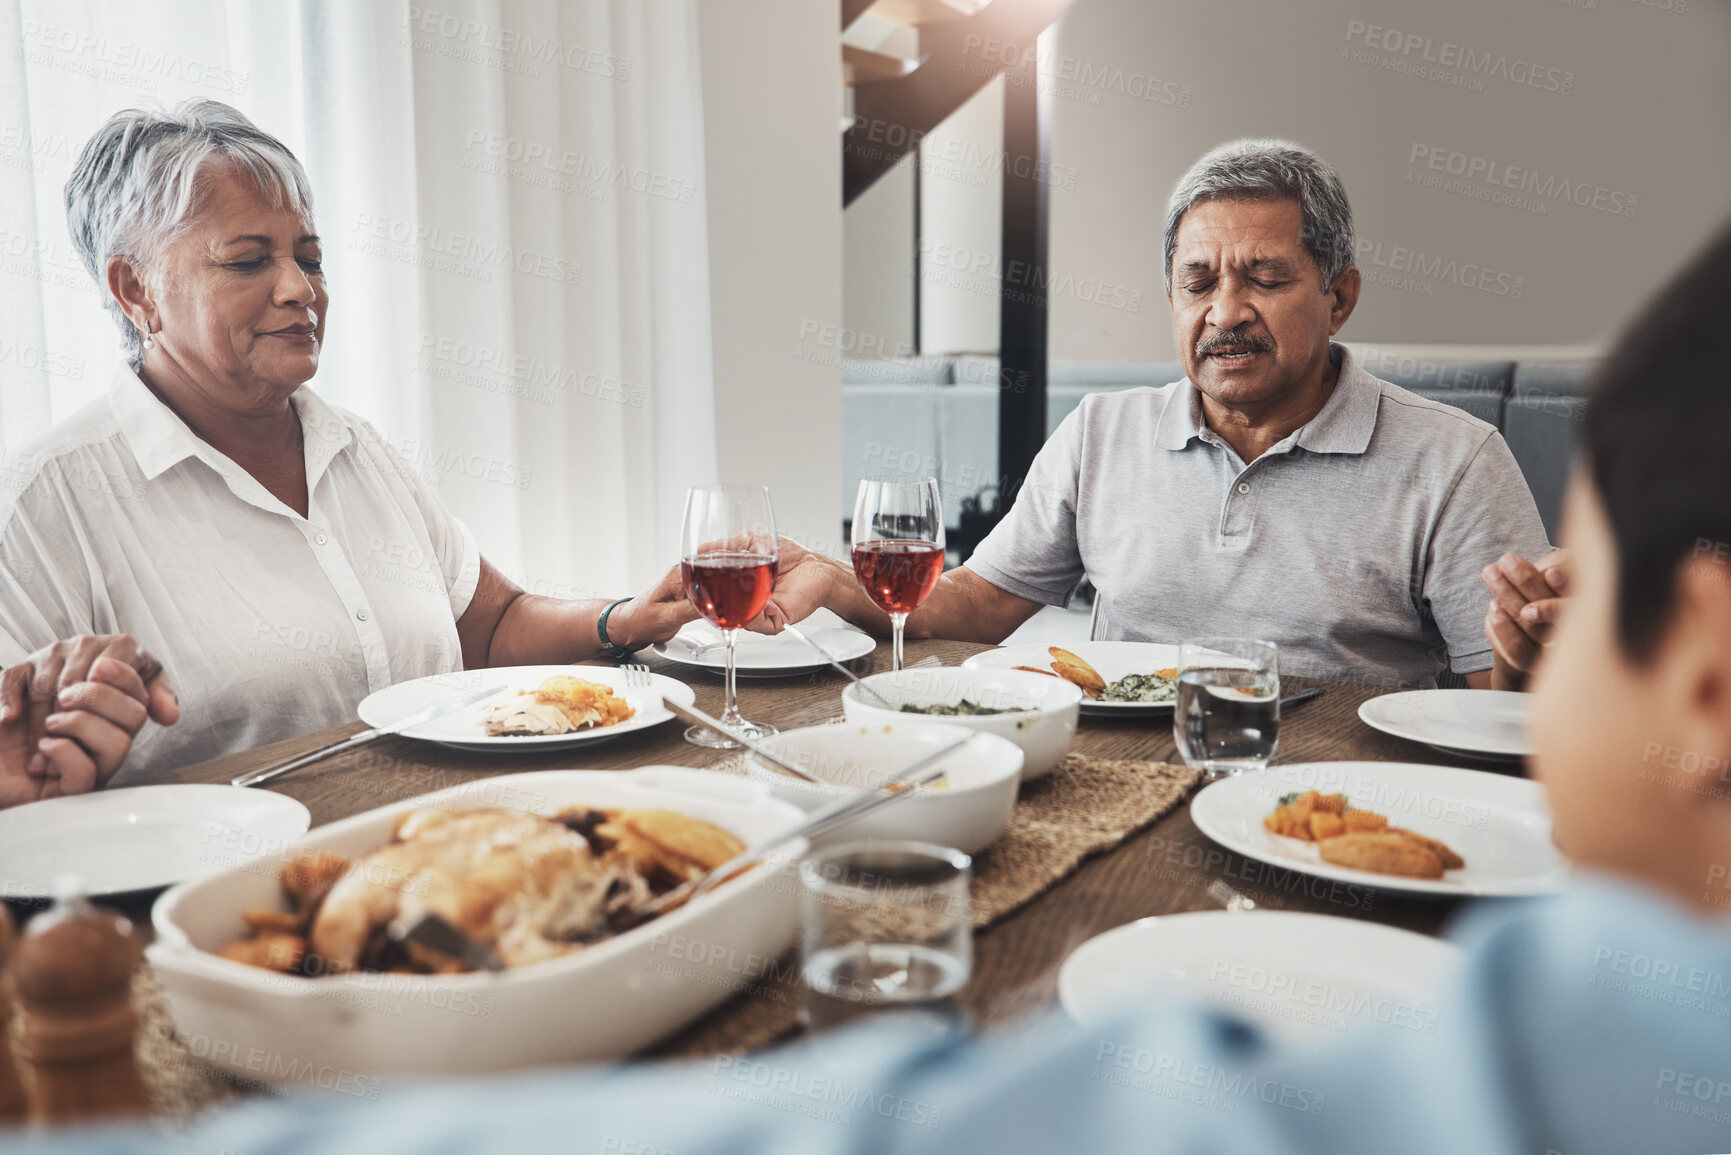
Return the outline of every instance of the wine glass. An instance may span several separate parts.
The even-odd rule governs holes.
[[[692,487],[687,494],[682,537],[682,577],[687,596],[699,613],[722,631],[726,646],[725,709],[719,720],[732,731],[752,741],[775,734],[775,727],[748,722],[738,711],[736,696],[735,653],[738,632],[762,612],[773,590],[778,558],[777,534],[768,489],[753,485],[706,485]],[[686,731],[685,740],[697,745],[725,749],[739,748],[740,744],[705,728],[694,726]]]
[[[903,635],[907,616],[928,598],[942,572],[945,554],[945,531],[937,481],[929,477],[915,480],[896,478],[867,478],[860,482],[852,524],[852,557],[855,573],[868,597],[891,617],[893,640],[893,670],[903,669]]]

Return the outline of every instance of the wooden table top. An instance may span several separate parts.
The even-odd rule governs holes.
[[[1258,863],[1222,849],[1196,830],[1187,803],[1108,853],[1098,856],[1019,911],[975,935],[975,972],[962,1001],[983,1026],[1002,1024],[1055,1000],[1059,967],[1072,949],[1098,933],[1145,916],[1218,908],[1206,895],[1209,884],[1221,879],[1264,907],[1362,918],[1432,934],[1440,930],[1458,903],[1404,898],[1379,889],[1371,893]],[[416,795],[490,776],[546,769],[602,769],[664,764],[704,767],[731,755],[684,742],[682,726],[673,722],[588,748],[501,757],[400,738],[385,739],[286,775],[268,787],[305,803],[316,826]],[[1284,715],[1274,764],[1333,760],[1410,761],[1484,769],[1488,766],[1373,731],[1356,717],[1359,704],[1385,690],[1351,683],[1328,683],[1325,695]],[[827,671],[782,679],[739,679],[741,711],[783,729],[839,719],[842,675]],[[1101,758],[1179,760],[1167,718],[1105,719],[1083,714],[1072,751]],[[363,727],[353,723],[183,768],[159,781],[224,784],[240,773],[317,747]],[[721,677],[645,655],[652,668],[692,684],[700,708],[719,716],[723,697]],[[934,659],[951,666],[990,646],[922,639],[906,643],[908,664]],[[888,644],[850,666],[861,674],[889,668]],[[1316,683],[1284,678],[1283,693]]]

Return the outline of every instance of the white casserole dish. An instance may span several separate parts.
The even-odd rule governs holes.
[[[621,1059],[676,1031],[740,990],[769,985],[797,930],[797,884],[787,866],[803,856],[803,839],[758,869],[648,924],[561,958],[501,972],[438,976],[363,974],[309,978],[276,974],[222,958],[215,952],[245,932],[240,913],[248,907],[282,907],[276,857],[172,887],[153,906],[156,940],[147,950],[179,1034],[196,1058],[253,1080],[282,1085],[304,1084],[362,1094],[376,1093],[382,1075],[473,1075],[539,1065]],[[291,848],[359,856],[386,844],[398,814],[423,806],[494,807],[551,815],[572,804],[670,809],[720,825],[750,845],[803,820],[803,813],[756,782],[706,771],[666,766],[627,771],[548,771],[487,778],[380,808],[317,828]]]
[[[1073,683],[1054,677],[1014,670],[920,667],[872,675],[843,689],[843,711],[848,722],[886,724],[922,721],[952,725],[1005,737],[1020,747],[1025,754],[1021,775],[1023,782],[1049,773],[1070,749],[1077,727],[1082,690]],[[900,711],[899,706],[955,705],[964,698],[989,708],[1017,711],[990,715],[921,715]],[[874,691],[898,708],[889,710],[869,691]]]

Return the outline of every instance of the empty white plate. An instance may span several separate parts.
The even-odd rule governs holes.
[[[538,753],[603,741],[651,727],[675,717],[662,704],[627,686],[626,671],[609,666],[546,665],[493,668],[436,675],[399,683],[369,695],[357,706],[359,717],[373,727],[386,726],[433,705],[499,682],[507,687],[501,694],[403,731],[405,737],[431,741],[456,748],[492,752],[526,750]],[[489,706],[516,693],[533,690],[553,675],[565,675],[610,686],[634,708],[633,717],[611,726],[556,735],[487,736],[481,717]],[[680,681],[658,674],[650,676],[662,698],[689,707],[696,700],[692,689]]]
[[[1460,951],[1448,942],[1379,924],[1318,914],[1259,910],[1248,912],[1207,911],[1148,918],[1102,933],[1075,950],[1061,966],[1059,999],[1070,1016],[1086,1028],[1101,1028],[1118,1011],[1152,995],[1200,997],[1257,1023],[1281,1042],[1300,1046],[1372,1024],[1426,1033],[1436,1031],[1440,998],[1459,966]]]
[[[0,897],[16,899],[50,897],[60,879],[76,878],[81,894],[100,895],[162,887],[280,851],[308,830],[311,815],[299,801],[270,791],[212,785],[172,784],[106,790],[36,802],[0,811]]]
[[[792,675],[829,667],[825,657],[801,640],[789,634],[768,635],[742,630],[736,645],[736,673],[742,676],[775,677]],[[690,622],[668,641],[651,647],[651,652],[672,661],[717,673],[725,671],[725,644],[721,631],[705,620]],[[800,630],[838,662],[847,662],[872,653],[878,641],[826,609],[820,609],[798,624]]]
[[[1128,641],[1065,642],[1061,648],[1067,649],[1094,667],[1104,680],[1109,684],[1129,674],[1150,674],[1160,670],[1177,668],[1180,648],[1174,645]],[[1029,667],[1042,672],[1051,671],[1053,660],[1047,645],[1034,644],[1000,648],[975,654],[961,663],[964,668],[997,669]],[[1084,697],[1080,704],[1082,712],[1092,714],[1171,714],[1176,702],[1154,703],[1105,702]]]
[[[1531,697],[1525,693],[1464,689],[1395,692],[1367,700],[1359,707],[1360,720],[1381,731],[1450,752],[1461,752],[1488,757],[1515,758],[1531,756],[1533,749],[1527,735],[1531,709]]]
[[[1538,782],[1493,773],[1422,764],[1385,762],[1320,762],[1282,764],[1213,782],[1195,796],[1189,813],[1198,829],[1225,848],[1273,866],[1382,891],[1462,897],[1473,895],[1539,895],[1561,891],[1568,881],[1569,866],[1551,840],[1551,818],[1543,789]],[[1352,807],[1386,814],[1392,824],[1444,842],[1465,860],[1465,866],[1434,880],[1368,872],[1323,862],[1315,843],[1270,833],[1262,824],[1282,796],[1309,790],[1346,794]]]

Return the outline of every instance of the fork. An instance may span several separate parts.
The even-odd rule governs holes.
[[[652,698],[671,713],[683,720],[702,726],[735,741],[774,768],[809,783],[819,783],[817,779],[800,768],[769,751],[760,744],[729,729],[718,720],[692,706],[683,706],[667,701],[655,686],[653,672],[643,663],[628,663],[619,667],[625,672],[627,688],[637,691],[645,698]]]
[[[804,822],[774,835],[702,875],[688,881],[636,909],[622,929],[630,929],[697,898],[744,871],[761,863],[779,848],[802,837],[811,839],[919,791],[945,777],[946,772],[939,764],[978,736],[971,733],[925,756],[906,768],[894,772],[862,791],[841,798],[810,813]]]
[[[1208,896],[1229,912],[1236,913],[1257,910],[1257,904],[1251,899],[1224,882],[1216,880],[1207,887]]]

